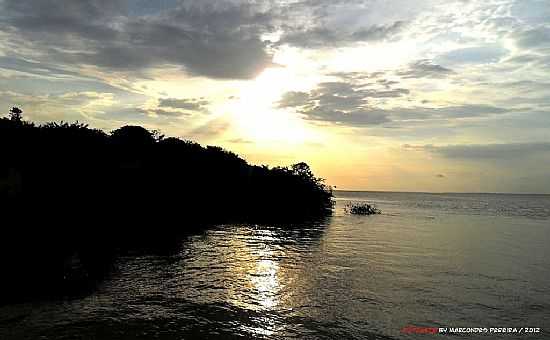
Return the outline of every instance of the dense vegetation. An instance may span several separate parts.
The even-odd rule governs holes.
[[[345,211],[350,214],[359,215],[372,215],[381,214],[381,210],[377,209],[375,205],[364,202],[351,202],[353,203],[348,203],[345,207]]]
[[[16,286],[34,284],[31,279],[66,276],[65,267],[77,253],[80,262],[89,262],[88,275],[109,261],[101,261],[123,244],[136,241],[148,243],[167,238],[212,223],[238,221],[294,220],[330,214],[332,210],[332,192],[320,179],[314,176],[307,164],[299,163],[289,167],[252,166],[238,156],[219,147],[210,146],[204,147],[196,143],[162,135],[138,126],[126,126],[109,133],[78,123],[50,123],[39,125],[22,120],[22,111],[13,107],[8,118],[0,118],[0,143],[2,150],[0,165],[0,203],[2,207],[2,263],[7,279],[3,282]]]

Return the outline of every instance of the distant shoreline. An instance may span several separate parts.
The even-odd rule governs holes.
[[[517,193],[495,192],[434,192],[412,191],[392,191],[370,190],[354,190],[334,189],[333,191],[335,194],[343,192],[348,193],[380,193],[411,194],[417,194],[440,195],[505,195],[512,196],[510,195],[521,196],[550,196],[550,193]]]

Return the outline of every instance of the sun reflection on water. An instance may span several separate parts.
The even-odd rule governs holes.
[[[252,275],[250,279],[256,289],[258,295],[256,300],[265,308],[270,309],[277,306],[279,302],[278,295],[280,288],[279,282],[277,274],[278,274],[279,266],[275,261],[263,259],[258,261],[256,265],[256,272]]]
[[[262,316],[256,322],[255,327],[242,325],[242,330],[253,335],[264,336],[269,336],[281,331],[281,326],[274,315],[280,307],[282,285],[280,280],[281,270],[279,262],[281,253],[273,243],[276,238],[274,232],[267,230],[253,230],[253,242],[242,243],[241,239],[237,238],[233,240],[236,252],[234,256],[240,260],[231,268],[227,268],[241,279],[240,285],[234,293],[229,295],[229,302],[238,307],[261,312]]]
[[[231,276],[240,278],[239,283],[228,297],[228,302],[238,307],[255,310],[271,310],[278,306],[280,301],[279,297],[282,286],[279,279],[280,271],[280,267],[279,263],[280,255],[274,245],[271,244],[275,236],[272,231],[264,230],[255,230],[253,233],[254,243],[245,242],[240,238],[237,237],[231,240],[231,248],[234,252],[231,256],[235,260],[232,267],[226,269],[231,273]],[[247,295],[245,299],[243,295]]]

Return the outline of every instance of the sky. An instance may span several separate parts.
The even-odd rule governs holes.
[[[79,0],[0,0],[0,109],[6,112],[14,105],[23,108],[25,118],[37,122],[58,120],[83,122],[108,131],[124,125],[139,125],[206,145],[220,145],[253,163],[274,166],[306,161],[320,177],[339,189],[444,192],[493,192],[550,193],[550,2],[546,0],[278,0]]]

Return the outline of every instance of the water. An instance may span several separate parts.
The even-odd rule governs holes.
[[[116,271],[88,296],[61,301],[39,302],[0,307],[0,339],[163,339],[224,338],[375,339],[427,339],[435,336],[406,334],[401,330],[408,325],[435,327],[540,327],[543,332],[535,335],[490,335],[468,334],[468,339],[550,339],[550,196],[525,195],[374,193],[338,192],[335,215],[330,218],[300,226],[220,225],[201,234],[189,237],[163,253],[142,253],[119,257]],[[346,215],[342,208],[349,200],[374,202],[383,211],[382,215],[364,217]]]

